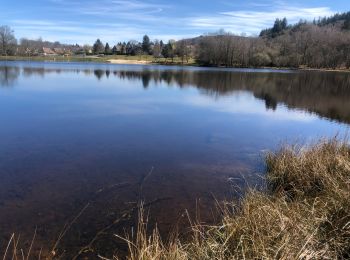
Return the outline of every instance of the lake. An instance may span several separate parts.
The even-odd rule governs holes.
[[[0,213],[1,253],[13,232],[21,235],[20,245],[27,248],[36,232],[34,249],[47,248],[45,255],[52,249],[67,258],[75,256],[81,248],[88,247],[91,255],[102,251],[107,255],[125,251],[125,244],[113,234],[123,235],[135,226],[138,202],[142,201],[149,215],[150,227],[156,224],[164,235],[179,227],[182,233],[188,222],[187,214],[206,223],[214,223],[217,217],[215,201],[230,200],[239,197],[246,186],[259,185],[264,169],[264,154],[277,148],[284,142],[309,142],[322,137],[345,136],[350,123],[350,73],[306,71],[235,69],[127,65],[117,65],[86,63],[0,62]]]

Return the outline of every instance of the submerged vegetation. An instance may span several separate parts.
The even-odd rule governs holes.
[[[310,147],[289,146],[267,156],[267,186],[265,191],[249,191],[238,205],[227,205],[223,211],[223,222],[217,226],[208,227],[200,225],[193,225],[193,236],[190,242],[182,243],[176,238],[164,243],[156,231],[148,237],[142,215],[135,240],[129,240],[129,260],[164,259],[180,260],[195,259],[311,259],[345,259],[350,257],[350,146],[346,143],[335,140],[323,141]]]
[[[188,86],[195,86],[203,93],[212,97],[229,95],[234,92],[241,91],[247,91],[253,93],[255,98],[264,101],[266,109],[276,110],[279,104],[284,104],[290,109],[300,109],[337,122],[344,123],[350,123],[350,87],[350,73],[329,73],[319,72],[281,73],[277,72],[261,73],[251,73],[247,71],[235,71],[235,73],[230,73],[220,70],[188,70],[144,68],[141,70],[136,69],[130,70],[111,68],[104,69],[102,68],[94,69],[64,68],[56,66],[52,69],[44,66],[36,67],[25,66],[21,69],[15,66],[12,67],[0,65],[0,85],[8,87],[14,86],[21,75],[29,76],[65,73],[83,73],[87,75],[95,76],[99,80],[106,78],[116,77],[122,80],[136,80],[141,81],[144,88],[146,89],[154,85],[163,84],[170,86],[176,85],[181,88],[185,88]],[[287,88],[288,94],[285,93]]]

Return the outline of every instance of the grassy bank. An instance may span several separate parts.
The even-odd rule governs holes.
[[[152,236],[147,236],[145,226],[141,220],[136,238],[129,242],[129,259],[160,259],[183,260],[196,259],[201,260],[208,259],[348,259],[350,255],[350,148],[348,144],[334,140],[322,142],[309,147],[285,147],[273,154],[267,155],[267,186],[265,191],[257,191],[251,190],[238,205],[228,205],[223,211],[223,222],[217,226],[207,227],[200,225],[193,225],[193,236],[190,242],[182,243],[176,238],[166,242],[162,241],[156,230]]]

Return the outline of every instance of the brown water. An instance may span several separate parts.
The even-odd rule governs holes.
[[[316,138],[345,134],[350,122],[350,74],[343,73],[260,70],[212,69],[153,66],[58,63],[2,62],[0,66],[0,215],[0,249],[4,249],[13,231],[21,235],[21,246],[28,246],[36,229],[37,236],[34,248],[52,249],[66,223],[72,223],[54,251],[69,259],[96,237],[91,246],[90,257],[99,252],[107,256],[125,249],[123,242],[115,238],[114,234],[122,235],[134,226],[138,203],[143,200],[150,215],[150,226],[157,222],[162,234],[166,234],[179,226],[182,232],[188,223],[186,209],[193,218],[198,214],[203,222],[212,223],[217,216],[215,209],[215,199],[219,200],[236,198],[247,183],[259,183],[258,175],[264,172],[263,153],[274,149],[283,141],[310,141]],[[104,233],[96,236],[102,229]]]

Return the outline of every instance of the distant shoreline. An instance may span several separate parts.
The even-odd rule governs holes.
[[[30,57],[16,56],[0,56],[0,61],[32,61],[55,62],[92,62],[108,64],[131,65],[150,65],[181,66],[192,66],[201,67],[216,68],[214,67],[221,68],[218,66],[207,66],[201,65],[192,60],[189,62],[184,62],[184,63],[177,58],[172,61],[172,60],[162,58],[156,59],[151,56],[142,55],[140,56],[123,56],[117,57],[119,56],[104,56],[100,57],[96,56],[72,56],[68,57],[60,56],[34,56]],[[223,67],[222,68],[261,69],[287,70],[306,71],[312,71],[335,72],[350,72],[350,69],[344,68],[337,68],[333,69],[325,68],[315,68],[301,67],[297,68],[289,67],[265,67],[267,66],[259,67]]]
[[[154,63],[152,61],[142,60],[134,60],[118,59],[111,59],[106,61],[112,64],[126,64],[124,65],[133,64],[138,64],[143,65],[150,64]]]

